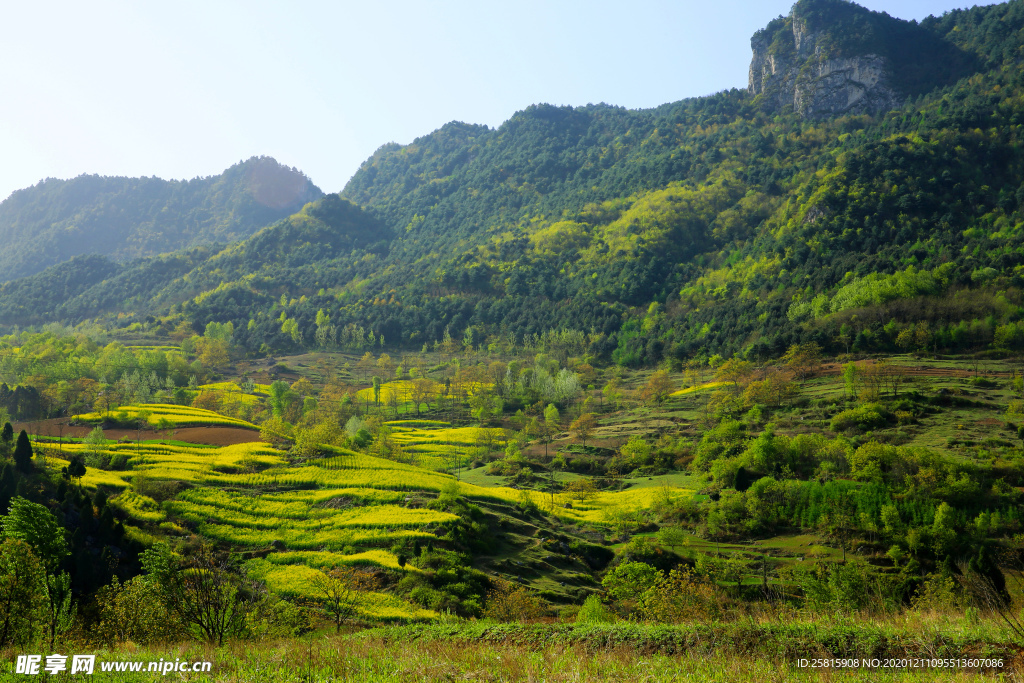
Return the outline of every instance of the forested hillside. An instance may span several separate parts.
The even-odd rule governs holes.
[[[1019,233],[1024,220],[1024,159],[1021,152],[1023,2],[953,12],[914,25],[857,8],[840,0],[802,0],[794,9],[828,46],[830,36],[847,36],[834,47],[839,56],[911,35],[922,52],[908,55],[908,45],[891,46],[893,83],[906,85],[905,104],[878,116],[848,115],[812,121],[766,97],[738,89],[640,111],[595,104],[579,108],[536,105],[514,115],[498,129],[453,122],[407,146],[385,145],[366,162],[340,195],[354,206],[333,196],[188,270],[195,255],[168,257],[134,264],[132,298],[117,297],[107,264],[88,269],[58,302],[48,285],[67,281],[59,268],[0,290],[2,322],[81,321],[102,315],[185,315],[197,330],[212,321],[233,323],[235,341],[254,352],[387,345],[415,349],[451,338],[473,345],[537,336],[572,340],[573,353],[631,366],[700,354],[777,355],[794,343],[813,341],[832,351],[889,351],[908,345],[957,351],[1023,345]],[[955,83],[944,53],[961,69],[978,69]]]
[[[167,181],[156,178],[105,177],[84,175],[70,180],[46,179],[34,186],[15,192],[0,205],[0,237],[7,247],[0,257],[0,272],[5,280],[26,276],[83,254],[101,254],[122,261],[207,243],[226,243],[247,237],[260,228],[300,209],[306,203],[324,194],[299,171],[282,166],[269,157],[253,158],[235,165],[220,175],[186,181]]]

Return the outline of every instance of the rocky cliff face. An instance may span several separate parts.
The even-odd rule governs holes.
[[[878,114],[896,106],[904,98],[891,83],[892,66],[886,57],[871,53],[852,55],[839,54],[821,32],[810,29],[806,20],[798,15],[799,4],[790,17],[777,20],[751,39],[753,54],[749,75],[749,88],[752,94],[763,96],[765,104],[772,109],[781,110],[789,104],[801,116],[815,119],[850,113]]]

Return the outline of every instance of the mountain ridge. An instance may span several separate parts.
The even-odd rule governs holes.
[[[108,279],[82,286],[62,315],[71,323],[96,315],[128,321],[146,316],[188,320],[196,330],[213,321],[234,323],[234,342],[255,353],[314,348],[364,348],[370,336],[407,349],[437,343],[447,335],[476,346],[507,337],[572,339],[573,354],[628,365],[676,362],[700,353],[764,356],[806,341],[828,348],[891,348],[903,328],[926,325],[921,337],[957,350],[993,343],[999,330],[1016,323],[1024,255],[1013,240],[1024,227],[1024,167],[1019,139],[1024,107],[1024,78],[1020,69],[1024,31],[1024,2],[1018,1],[926,19],[919,26],[972,57],[984,70],[908,99],[883,113],[806,118],[739,89],[635,111],[603,104],[572,108],[533,104],[496,128],[453,122],[406,145],[385,144],[366,161],[339,195],[329,195],[247,241],[218,252],[164,282],[140,261],[136,277],[154,283],[150,295],[125,305],[110,294]],[[0,323],[14,324],[19,299],[32,299],[12,286],[0,290]],[[340,243],[322,231],[336,224],[315,216],[327,204],[339,208]],[[801,6],[837,6],[834,0],[805,1]],[[256,247],[257,240],[272,240],[273,248]],[[44,277],[25,287],[44,289]]]
[[[301,208],[324,193],[299,171],[285,167],[269,157],[252,157],[214,176],[181,181],[168,181],[156,178],[136,178],[83,175],[67,180],[47,179],[31,187],[18,190],[0,204],[0,239],[10,246],[0,257],[0,270],[8,280],[32,274],[77,255],[102,254],[121,262],[205,243],[234,241]]]

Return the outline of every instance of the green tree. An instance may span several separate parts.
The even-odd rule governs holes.
[[[382,381],[381,377],[377,376],[372,376],[372,385],[374,397],[375,404],[378,408],[380,404],[380,397],[381,391]]]
[[[845,395],[850,398],[857,398],[858,369],[852,361],[842,366],[842,374],[844,382],[844,387]]]
[[[620,449],[620,454],[618,459],[626,469],[625,471],[631,470],[649,464],[652,452],[652,446],[644,439],[638,435],[633,435],[629,439]]]
[[[281,418],[285,410],[293,395],[288,384],[281,380],[277,380],[269,385],[269,402],[272,410],[275,417]]]
[[[16,467],[22,472],[27,473],[31,472],[33,468],[32,460],[33,454],[32,448],[26,430],[21,430],[16,443],[14,454],[14,459]]]
[[[181,634],[181,625],[174,613],[169,610],[165,602],[165,597],[154,577],[150,576],[138,576],[122,584],[115,575],[111,584],[100,589],[96,595],[96,602],[99,609],[99,623],[97,632],[103,644],[110,645],[131,641],[140,645],[171,638]]]
[[[545,458],[548,454],[548,445],[559,428],[560,416],[558,409],[554,404],[549,404],[544,410],[545,452]]]
[[[33,552],[31,546],[22,539],[7,537],[0,544],[0,646],[25,646],[36,640],[38,627],[42,624],[46,601],[45,570],[43,565]]]
[[[657,537],[659,543],[672,549],[682,546],[686,543],[686,535],[682,528],[675,526],[663,526],[658,532]]]
[[[42,505],[29,501],[19,496],[12,498],[9,514],[2,519],[3,535],[7,538],[19,539],[27,543],[33,550],[48,572],[54,572],[68,552],[64,528],[60,526],[53,514]]]
[[[0,449],[2,449],[3,455],[6,456],[10,455],[14,440],[13,428],[10,422],[5,422],[2,431],[0,431]]]
[[[956,517],[956,511],[947,502],[942,502],[936,510],[931,533],[934,548],[936,557],[941,558],[949,554],[954,550],[957,539],[957,532],[955,527]]]
[[[143,558],[143,565],[159,583],[166,602],[183,624],[209,643],[222,647],[225,637],[242,631],[247,610],[257,599],[255,588],[240,574],[227,557],[215,553],[211,548],[204,546],[183,559],[177,558],[165,547],[154,551]]]
[[[632,561],[620,563],[603,578],[602,584],[612,598],[618,602],[625,612],[631,611],[643,594],[655,586],[662,575],[657,569],[644,562]]]
[[[45,609],[45,620],[49,636],[49,645],[52,652],[55,648],[57,637],[66,632],[73,626],[76,610],[72,602],[71,580],[68,572],[62,572],[58,574],[47,573],[44,585],[46,598]]]
[[[82,477],[85,476],[87,469],[80,454],[76,454],[70,457],[69,463],[65,470],[68,478],[77,479],[80,486]]]
[[[483,615],[490,618],[503,622],[525,621],[539,617],[543,611],[543,602],[526,588],[501,579],[496,579],[492,581],[494,586],[487,594]]]

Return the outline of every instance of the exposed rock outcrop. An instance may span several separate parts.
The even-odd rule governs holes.
[[[830,39],[820,31],[811,30],[806,19],[800,16],[798,3],[789,17],[777,20],[751,39],[753,54],[749,75],[749,90],[756,95],[762,95],[765,103],[770,109],[781,110],[789,105],[801,116],[815,119],[850,113],[878,114],[896,106],[904,97],[891,83],[892,66],[886,57],[878,54],[843,55],[838,52]]]

